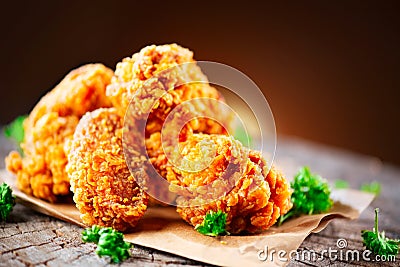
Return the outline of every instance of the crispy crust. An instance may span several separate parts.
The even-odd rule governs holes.
[[[146,130],[146,137],[150,136],[152,133],[159,132],[169,112],[184,101],[196,98],[211,98],[224,102],[222,95],[213,87],[208,84],[207,78],[196,64],[193,58],[193,53],[187,49],[171,43],[170,45],[150,46],[143,48],[140,52],[135,54],[130,58],[125,58],[122,62],[118,63],[110,85],[107,86],[107,95],[117,109],[121,116],[125,116],[127,110],[130,103],[130,111],[127,115],[134,119],[143,119],[147,121]],[[225,129],[218,123],[212,120],[199,118],[190,122],[191,129],[195,132],[226,133]],[[225,119],[228,123],[231,118],[232,114],[225,114]],[[201,109],[208,109],[215,110],[215,107],[211,106]],[[193,110],[199,110],[199,106],[193,108]],[[221,110],[216,110],[216,113]]]
[[[122,141],[123,121],[114,108],[108,109],[99,109],[83,116],[76,129],[73,140],[67,144],[68,158],[67,172],[71,180],[71,188],[74,193],[74,200],[84,222],[89,225],[95,225],[107,226],[123,231],[134,227],[147,209],[148,198],[145,192],[139,187],[129,171],[123,154]]]
[[[131,57],[124,58],[122,62],[118,63],[111,83],[107,88],[107,95],[111,100],[113,104],[118,110],[123,117],[133,97],[136,97],[132,104],[139,116],[140,112],[148,109],[149,100],[154,97],[158,98],[162,92],[156,92],[150,88],[151,91],[146,90],[147,88],[142,86],[156,74],[184,63],[194,62],[192,52],[175,44],[170,45],[161,45],[159,46],[153,45],[143,48],[140,52],[136,53]],[[174,88],[175,84],[188,79],[195,79],[203,81],[207,80],[196,65],[190,65],[185,72],[180,73],[181,75],[170,76],[169,82],[165,82],[168,91]],[[171,103],[171,98],[165,96],[166,102]]]
[[[88,111],[109,106],[110,102],[105,95],[106,85],[110,82],[113,71],[100,64],[88,64],[72,71],[51,91],[40,100],[24,123],[25,137],[24,141],[21,145],[24,153],[23,157],[13,150],[6,159],[6,167],[17,176],[17,184],[19,189],[28,194],[53,202],[57,201],[57,196],[67,195],[70,193],[69,186],[69,179],[65,171],[67,161],[64,150],[64,143],[71,138],[81,116]]]
[[[266,229],[275,223],[278,217],[286,213],[291,207],[289,186],[282,174],[272,167],[270,171],[261,153],[247,149],[232,137],[227,135],[232,115],[217,105],[192,101],[178,117],[186,112],[198,114],[213,113],[227,128],[210,118],[197,118],[187,123],[179,133],[179,146],[164,149],[161,140],[162,127],[171,111],[186,101],[200,98],[213,99],[224,102],[222,95],[213,87],[209,85],[206,77],[195,63],[192,52],[175,44],[158,46],[149,46],[118,64],[115,73],[100,64],[86,65],[69,73],[58,86],[41,99],[25,122],[25,139],[22,145],[25,156],[21,157],[17,152],[11,152],[6,159],[7,168],[17,175],[17,185],[22,191],[52,202],[57,201],[58,196],[69,194],[69,186],[74,193],[74,200],[84,222],[89,225],[109,226],[122,231],[133,228],[146,211],[149,197],[137,183],[148,181],[150,162],[155,168],[171,184],[169,190],[160,188],[159,194],[165,194],[166,199],[171,192],[178,193],[177,211],[184,220],[194,226],[202,222],[207,212],[221,210],[227,214],[227,230],[232,233],[255,232]],[[131,175],[124,157],[122,134],[124,129],[133,130],[140,124],[145,125],[144,149],[137,143],[127,148],[128,158],[137,166],[145,167]],[[173,158],[185,156],[189,161],[177,160],[184,165],[173,166]],[[198,167],[206,167],[198,171],[187,171]],[[139,133],[135,133],[129,138],[136,140]],[[126,114],[129,123],[124,125],[123,119]],[[167,159],[166,151],[172,157]],[[203,166],[204,161],[211,164]],[[149,157],[143,157],[146,151]],[[195,83],[190,81],[203,81]]]
[[[25,154],[22,158],[19,153],[13,150],[6,159],[7,168],[12,172],[17,174],[17,184],[18,188],[27,193],[52,202],[56,201],[56,195],[65,195],[69,193],[69,180],[64,169],[67,162],[64,152],[64,141],[72,137],[75,128],[78,123],[78,118],[74,116],[60,117],[55,111],[44,115],[38,120],[34,127],[30,129],[30,133],[29,142],[25,142],[22,147]]]
[[[145,124],[145,142],[149,160],[161,175],[165,175],[162,170],[157,167],[164,165],[165,156],[161,146],[154,142],[160,135],[165,120],[172,110],[185,101],[197,98],[209,98],[224,102],[222,95],[213,87],[208,84],[207,78],[195,63],[192,52],[175,44],[157,46],[153,45],[144,48],[139,52],[117,64],[116,70],[111,83],[107,88],[107,95],[111,100],[121,116],[125,116],[125,121],[140,124]],[[194,132],[226,134],[230,129],[225,129],[224,126],[212,119],[197,118],[190,121],[183,129],[180,137],[184,138]],[[186,110],[195,111],[201,114],[205,111],[218,115],[228,128],[234,115],[221,110],[219,105],[207,103],[191,102]],[[135,125],[125,125],[130,129],[135,129]],[[169,195],[168,191],[163,191],[158,194]],[[195,83],[186,83],[192,81],[203,81]],[[159,202],[151,200],[152,204]],[[140,162],[139,158],[133,161]]]
[[[87,64],[73,70],[52,90],[43,97],[34,108],[25,122],[24,128],[26,132],[29,132],[30,130],[43,115],[52,112],[56,112],[60,117],[73,116],[82,117],[86,112],[94,110],[101,107],[109,107],[111,104],[110,100],[106,97],[105,92],[106,86],[110,83],[113,73],[113,71],[101,64]]]
[[[200,172],[186,172],[168,163],[163,167],[167,173],[166,178],[174,185],[185,186],[187,191],[191,193],[190,197],[185,196],[183,192],[177,192],[182,195],[177,199],[178,206],[177,211],[185,221],[194,226],[202,222],[207,212],[211,210],[215,211],[220,210],[227,213],[227,230],[232,233],[239,233],[243,231],[254,232],[267,229],[274,224],[279,216],[286,213],[291,207],[290,197],[291,191],[284,176],[273,167],[270,171],[260,152],[245,149],[240,143],[231,137],[220,135],[210,135],[194,134],[181,144],[180,153],[184,156],[194,160],[203,159],[209,149],[214,145],[216,154],[210,166]],[[204,193],[200,188],[205,185],[211,185]],[[171,190],[176,190],[175,186],[171,186]],[[210,201],[213,197],[216,201]]]

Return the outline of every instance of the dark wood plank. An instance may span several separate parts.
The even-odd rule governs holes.
[[[360,233],[362,229],[373,228],[373,208],[378,206],[381,210],[380,223],[381,229],[385,229],[388,236],[400,239],[400,194],[396,191],[400,181],[400,171],[398,167],[382,163],[378,159],[324,146],[293,138],[285,138],[278,141],[278,149],[275,162],[290,178],[300,166],[307,165],[314,171],[332,181],[339,178],[348,180],[353,188],[358,188],[362,183],[377,180],[382,183],[382,193],[362,215],[359,219],[354,221],[336,220],[320,233],[311,235],[304,241],[299,250],[320,252],[329,247],[335,250],[337,240],[344,237],[347,241],[347,249],[363,251]],[[93,244],[82,243],[80,236],[81,228],[35,212],[17,203],[8,221],[0,224],[0,266],[106,266],[110,263],[104,258],[97,257],[94,252],[95,248]],[[135,246],[132,252],[132,257],[120,265],[123,266],[135,266],[139,265],[154,266],[166,265],[175,266],[208,266],[202,263],[152,249],[139,246]],[[289,266],[324,266],[328,265],[341,266],[391,266],[395,264],[387,262],[381,263],[357,261],[332,260],[320,253],[318,260],[292,260]],[[3,159],[6,154],[13,146],[0,135],[0,158]],[[0,161],[0,168],[4,166],[3,160]],[[399,255],[396,260],[397,265],[400,261]]]

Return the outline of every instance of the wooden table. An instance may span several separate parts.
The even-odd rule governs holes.
[[[400,183],[400,168],[392,165],[383,163],[378,159],[349,152],[293,138],[283,138],[278,140],[277,152],[275,162],[290,178],[301,165],[308,165],[312,171],[318,173],[332,181],[336,179],[344,179],[349,181],[352,188],[358,188],[362,183],[376,180],[382,183],[382,193],[361,216],[358,220],[353,221],[343,220],[336,220],[320,233],[310,235],[301,245],[300,250],[308,250],[321,251],[329,247],[336,248],[336,243],[339,238],[346,238],[349,249],[363,250],[360,234],[361,229],[369,229],[373,228],[374,208],[380,207],[380,228],[386,230],[387,237],[400,238],[400,191],[398,187]],[[35,212],[17,203],[7,223],[1,223],[0,234],[0,266],[102,266],[109,265],[106,259],[97,257],[94,252],[95,245],[81,242],[81,228]],[[131,257],[120,266],[134,266],[138,265],[155,266],[165,265],[176,266],[205,266],[205,264],[145,247],[135,246]],[[378,263],[361,261],[333,261],[323,254],[322,260],[314,261],[292,260],[289,265],[294,266],[310,265],[315,266],[324,266],[332,264],[338,266],[400,266],[400,259],[398,255],[395,263],[383,262]],[[2,160],[13,146],[0,135],[0,157]],[[4,163],[1,159],[0,168],[4,168]]]

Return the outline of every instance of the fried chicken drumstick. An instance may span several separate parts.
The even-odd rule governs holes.
[[[65,171],[67,160],[64,150],[65,141],[71,139],[80,117],[88,111],[94,110],[100,107],[107,107],[111,105],[105,94],[106,87],[109,83],[113,74],[111,70],[100,64],[88,64],[72,71],[51,91],[40,100],[24,123],[25,136],[24,141],[21,145],[24,155],[22,156],[17,152],[13,151],[6,159],[6,168],[17,176],[17,185],[20,190],[26,193],[51,202],[55,202],[58,196],[68,195],[70,191],[69,179]]]
[[[106,226],[123,231],[133,227],[146,211],[148,198],[146,194],[137,184],[126,164],[122,148],[122,141],[123,121],[114,108],[98,109],[83,116],[77,127],[72,141],[67,143],[68,159],[67,171],[71,180],[71,188],[74,193],[74,201],[81,214],[81,218],[85,224]]]

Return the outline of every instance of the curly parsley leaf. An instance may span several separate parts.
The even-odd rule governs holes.
[[[197,225],[196,226],[195,228],[199,233],[210,236],[216,236],[229,234],[226,230],[226,224],[227,214],[219,210],[215,212],[211,210],[211,211],[206,214],[204,219],[202,223]]]
[[[110,256],[114,263],[118,263],[126,259],[131,255],[129,250],[133,245],[123,240],[123,234],[117,231],[113,230],[111,231],[107,231],[101,232],[100,238],[98,242],[98,246],[95,252],[100,256]]]
[[[6,183],[2,183],[0,187],[0,221],[6,221],[6,220],[11,212],[15,203],[15,196],[12,195],[12,189]]]
[[[82,240],[85,242],[90,242],[95,243],[97,244],[99,240],[100,236],[99,231],[104,228],[102,228],[96,225],[93,225],[93,226],[84,230],[83,229],[82,236]]]
[[[293,205],[292,209],[286,214],[279,219],[279,224],[291,217],[300,215],[305,214],[310,215],[328,211],[332,207],[333,203],[332,199],[330,197],[331,192],[327,181],[318,175],[311,173],[308,167],[302,167],[299,171],[295,176],[294,180],[290,184],[293,191],[291,198]]]
[[[23,115],[18,117],[12,122],[4,128],[4,136],[15,141],[18,145],[24,140],[24,131],[23,124],[25,120],[27,117],[27,115]]]
[[[361,185],[360,190],[366,192],[375,194],[377,197],[380,194],[381,190],[381,184],[378,182],[374,181],[370,183],[365,183]]]
[[[365,230],[361,230],[361,235],[363,239],[363,243],[366,248],[374,253],[378,255],[384,256],[393,255],[397,255],[399,251],[400,241],[387,238],[384,231],[379,232],[378,227],[378,216],[379,210],[377,207],[375,210],[375,225],[373,231]]]
[[[100,227],[95,225],[90,228],[85,229],[82,233],[82,240],[85,242],[92,242],[97,244],[96,253],[100,256],[109,256],[114,263],[119,263],[124,260],[130,256],[130,252],[129,250],[133,245],[124,241],[123,238],[124,237],[122,233],[113,229],[109,227]]]

